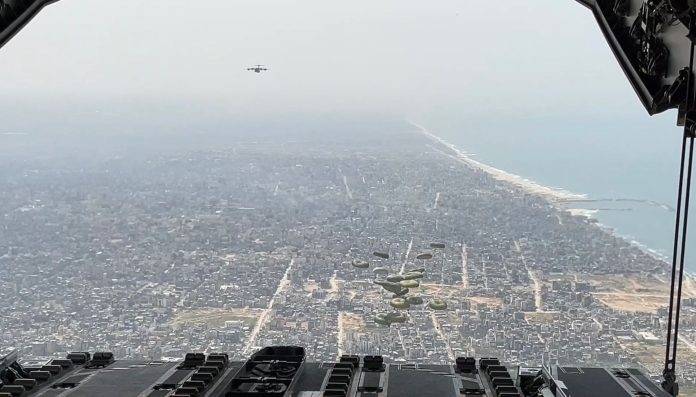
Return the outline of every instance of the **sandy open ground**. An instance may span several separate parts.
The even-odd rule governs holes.
[[[626,276],[620,275],[612,275],[592,276],[577,274],[578,280],[590,282],[595,288],[593,296],[606,305],[616,310],[634,312],[655,313],[657,309],[668,305],[670,288],[669,279],[661,281],[654,277],[635,275]],[[696,284],[691,276],[685,276],[683,290],[683,298],[696,297]],[[573,279],[575,275],[566,277],[566,279]]]
[[[340,314],[343,328],[345,332],[362,332],[365,328],[365,324],[364,320],[361,315],[350,313],[345,312],[341,312]]]
[[[263,309],[234,308],[232,309],[197,309],[183,310],[177,313],[175,317],[169,324],[174,327],[182,326],[188,323],[204,323],[214,327],[219,327],[224,326],[225,321],[235,321],[233,320],[243,321],[246,325],[250,327],[254,325],[261,314]]]

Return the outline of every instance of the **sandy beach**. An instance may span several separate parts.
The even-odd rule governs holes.
[[[498,169],[475,160],[452,144],[433,134],[423,126],[410,120],[405,120],[410,124],[419,129],[421,133],[435,142],[448,148],[455,154],[452,156],[462,163],[469,167],[481,170],[489,174],[498,180],[506,182],[516,186],[532,194],[543,196],[551,202],[558,203],[569,200],[587,199],[586,195],[573,193],[562,190],[541,185],[535,182],[517,175]],[[587,213],[582,213],[582,215],[587,215]]]
[[[593,217],[597,210],[561,207],[560,204],[578,200],[582,201],[588,199],[587,195],[574,193],[541,185],[535,182],[517,175],[498,169],[475,160],[465,152],[454,145],[433,134],[425,127],[417,123],[407,119],[406,121],[415,127],[424,135],[434,142],[439,144],[448,148],[452,153],[444,153],[449,155],[466,166],[484,171],[498,180],[509,183],[524,190],[529,193],[541,196],[548,200],[550,203],[558,205],[559,208],[568,212],[575,216]],[[671,272],[671,265],[669,259],[659,254],[654,250],[634,240],[626,238],[617,234],[613,229],[604,225],[597,223],[598,227],[602,228],[608,232],[623,238],[631,244],[657,259],[664,261]],[[685,271],[687,279],[691,279],[696,280],[695,276]]]

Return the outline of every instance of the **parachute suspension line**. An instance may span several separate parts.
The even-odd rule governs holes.
[[[687,137],[685,132],[682,142],[680,173],[678,188],[677,204],[674,239],[673,244],[672,269],[669,309],[667,327],[667,334],[665,362],[665,371],[673,371],[674,361],[672,344],[673,318],[674,312],[675,288],[677,273],[683,273],[677,268],[679,262],[678,258],[680,246],[679,241],[681,221],[682,199],[683,185],[685,166],[685,159],[687,143]]]
[[[690,34],[691,44],[689,64],[686,102],[678,187],[674,240],[672,262],[672,271],[667,329],[667,338],[662,388],[673,396],[677,396],[679,391],[675,373],[681,301],[684,265],[686,250],[687,232],[693,163],[694,149],[694,139],[696,135],[696,109],[691,109],[694,105],[693,96],[693,85],[694,49],[695,45],[692,33],[696,33],[696,14],[692,13],[690,24]]]

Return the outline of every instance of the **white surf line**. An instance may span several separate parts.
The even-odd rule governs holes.
[[[442,340],[446,347],[448,357],[451,362],[455,361],[455,356],[452,350],[451,346],[449,342],[445,337],[442,331],[440,321],[435,317],[435,312],[431,312],[431,320],[436,331],[439,336]]]
[[[270,319],[270,315],[276,299],[285,289],[290,284],[289,275],[294,263],[294,259],[291,259],[283,277],[278,284],[278,286],[267,307],[259,317],[247,341],[247,343],[244,349],[244,354],[247,354],[253,346],[260,331]]]
[[[434,202],[433,209],[437,209],[438,207],[439,200],[440,198],[441,192],[437,192],[436,195]]]
[[[469,167],[481,170],[489,174],[498,180],[510,183],[530,193],[542,196],[554,202],[576,199],[587,199],[586,195],[570,193],[541,185],[535,182],[505,171],[474,160],[464,152],[460,150],[454,145],[431,133],[428,129],[421,125],[410,120],[405,120],[410,124],[419,129],[421,133],[435,142],[450,149],[457,155],[440,152]]]
[[[456,154],[449,154],[437,148],[430,146],[434,151],[439,153],[471,168],[478,169],[487,173],[498,180],[509,183],[522,189],[531,194],[543,197],[558,208],[568,212],[574,216],[580,216],[591,217],[599,210],[593,209],[582,209],[564,208],[558,204],[576,201],[584,201],[588,200],[588,195],[573,193],[541,185],[535,182],[514,174],[504,171],[474,160],[462,150],[457,149],[455,145],[451,144],[430,132],[424,126],[407,119],[405,121],[419,129],[421,133],[433,141],[452,150]],[[645,253],[660,261],[666,261],[665,257],[658,254],[642,245],[628,239],[612,230],[611,234],[621,238],[640,249]]]
[[[462,244],[461,258],[462,262],[462,286],[465,290],[469,288],[468,277],[467,254],[466,249],[466,245],[463,241]]]
[[[405,271],[405,267],[407,263],[409,255],[411,251],[413,243],[413,238],[410,239],[409,245],[406,252],[404,260],[402,263],[399,274],[400,273],[401,274]]]

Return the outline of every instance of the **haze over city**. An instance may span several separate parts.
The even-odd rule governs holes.
[[[0,343],[36,360],[73,351],[112,351],[119,360],[172,360],[190,351],[225,352],[240,360],[263,345],[286,344],[305,346],[308,359],[332,361],[343,354],[381,354],[387,362],[450,363],[459,355],[496,356],[506,365],[579,364],[642,368],[658,381],[661,372],[669,273],[663,247],[674,214],[672,182],[679,136],[673,112],[648,118],[587,10],[572,1],[481,2],[359,1],[343,4],[324,1],[209,1],[201,12],[182,0],[122,1],[65,0],[47,8],[0,52],[0,299],[7,309],[0,313]],[[686,277],[681,337],[684,346],[678,374],[686,389],[696,384],[696,280]],[[257,74],[246,69],[258,63],[270,69]]]

